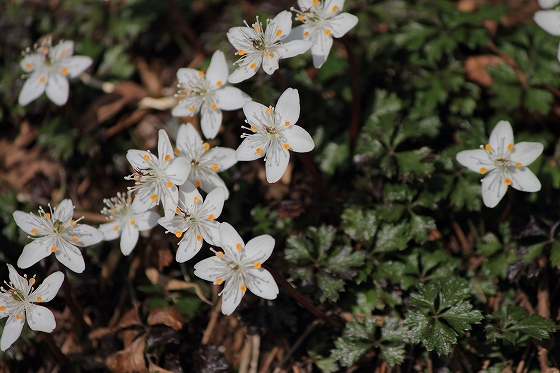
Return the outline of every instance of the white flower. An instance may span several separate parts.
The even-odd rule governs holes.
[[[77,247],[89,246],[99,242],[103,239],[103,233],[96,228],[83,224],[77,224],[80,219],[72,220],[74,206],[70,199],[65,199],[49,213],[45,213],[43,209],[39,209],[39,216],[21,211],[16,211],[12,214],[16,223],[24,232],[30,234],[33,241],[25,246],[17,264],[20,268],[27,268],[54,252],[58,261],[74,272],[81,273],[85,268],[85,263],[81,252]]]
[[[59,271],[55,272],[48,276],[38,288],[34,290],[32,286],[36,283],[35,277],[29,278],[20,276],[12,265],[8,264],[10,283],[7,289],[1,288],[0,299],[0,318],[9,317],[4,327],[0,343],[0,348],[3,352],[12,345],[19,337],[26,319],[31,329],[35,331],[41,331],[47,333],[51,333],[54,329],[56,325],[55,319],[53,313],[46,307],[34,304],[39,303],[47,302],[53,299],[56,295],[64,279],[63,273]]]
[[[224,188],[226,192],[225,198],[228,199],[229,193],[224,182],[217,173],[224,171],[237,163],[234,149],[219,147],[210,148],[209,144],[204,142],[192,124],[184,124],[179,127],[177,138],[177,149],[176,154],[180,154],[190,161],[191,167],[188,180],[207,193],[218,187]]]
[[[20,63],[21,68],[26,72],[30,74],[19,95],[18,101],[20,105],[24,106],[41,96],[46,91],[47,97],[54,103],[59,106],[66,103],[69,95],[69,85],[68,78],[73,78],[77,76],[90,66],[92,62],[92,58],[85,56],[72,56],[74,44],[72,41],[60,41],[57,46],[51,47],[51,38],[46,38],[44,42],[35,46],[35,50],[32,54],[28,48],[26,55]]]
[[[313,45],[311,50],[314,66],[319,69],[326,60],[328,56],[333,43],[333,37],[340,38],[357,24],[358,18],[352,14],[346,13],[341,13],[345,0],[299,0],[297,2],[301,11],[293,10],[297,12],[296,20],[303,22],[304,24],[293,29],[289,39],[297,39],[310,40]]]
[[[254,132],[250,134],[243,134],[244,140],[236,151],[237,161],[249,161],[264,157],[266,164],[266,178],[269,183],[273,183],[279,180],[286,170],[290,157],[289,150],[297,152],[309,152],[314,148],[315,144],[309,133],[299,126],[295,125],[299,117],[300,111],[299,95],[296,89],[288,88],[280,97],[275,108],[265,106],[255,102],[249,102],[244,105],[243,110],[247,118],[245,122],[251,127],[242,127]]]
[[[129,255],[136,245],[139,237],[139,231],[144,231],[152,228],[157,225],[157,221],[160,215],[153,211],[147,211],[139,213],[132,208],[132,203],[131,192],[129,191],[126,196],[120,193],[115,197],[102,201],[107,205],[101,212],[112,222],[101,224],[98,229],[104,234],[104,240],[108,241],[113,240],[121,236],[120,247],[124,256]]]
[[[195,275],[202,279],[212,282],[218,286],[225,282],[224,290],[219,294],[223,296],[222,303],[222,313],[229,316],[237,307],[247,289],[251,290],[254,294],[265,299],[275,299],[279,291],[278,287],[269,271],[265,270],[261,266],[271,255],[275,242],[274,238],[269,235],[261,235],[252,239],[245,245],[242,239],[234,228],[229,223],[221,223],[220,230],[223,252],[216,252],[215,256],[203,260],[195,265]]]
[[[217,50],[213,55],[206,74],[204,72],[189,68],[182,68],[178,70],[177,74],[179,90],[177,96],[185,96],[172,111],[172,116],[195,116],[200,110],[201,114],[201,125],[202,131],[205,137],[211,139],[216,136],[222,122],[222,110],[233,110],[240,109],[244,103],[252,100],[249,96],[237,88],[227,86],[228,69],[223,51]]]
[[[546,31],[548,33],[554,36],[560,36],[560,10],[542,10],[535,12],[534,17],[533,17],[536,24]],[[560,62],[560,47],[557,56],[557,57]]]
[[[183,237],[180,241],[176,256],[177,262],[182,263],[194,257],[201,250],[203,240],[213,245],[220,246],[219,222],[214,220],[218,218],[222,211],[225,199],[225,189],[221,188],[215,188],[207,195],[205,200],[203,201],[202,197],[195,186],[188,181],[179,187],[179,206],[177,209],[177,214],[172,218],[162,218],[157,222],[178,238]]]
[[[279,59],[292,57],[303,53],[311,48],[312,43],[308,41],[296,40],[285,43],[280,42],[289,35],[292,27],[291,14],[289,11],[283,11],[276,16],[273,20],[267,20],[267,26],[265,31],[262,24],[258,19],[250,28],[245,21],[246,27],[236,27],[230,28],[227,34],[228,39],[233,46],[237,49],[236,55],[240,56],[239,60],[235,63],[239,66],[228,78],[229,82],[234,83],[238,83],[247,79],[253,76],[262,64],[264,71],[270,75],[279,68]]]
[[[159,158],[148,151],[134,150],[128,150],[126,157],[134,169],[134,173],[124,178],[128,180],[135,180],[135,186],[128,189],[132,190],[138,190],[131,207],[135,211],[139,213],[148,210],[162,201],[164,209],[165,216],[172,217],[177,206],[178,196],[177,186],[183,184],[187,179],[191,167],[189,161],[183,157],[176,158],[167,133],[162,128],[158,134],[158,152]]]
[[[538,0],[538,3],[541,8],[545,9],[549,9],[554,7],[559,4],[560,0]]]
[[[515,144],[511,124],[506,121],[499,121],[491,133],[488,144],[481,146],[481,149],[462,151],[457,154],[456,158],[459,163],[473,171],[486,175],[482,181],[482,195],[484,204],[491,208],[496,206],[505,194],[509,185],[518,190],[526,192],[535,192],[541,190],[541,183],[531,170],[527,168],[543,151],[543,144],[535,142],[523,142]]]

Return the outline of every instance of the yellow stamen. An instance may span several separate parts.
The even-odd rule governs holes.
[[[328,36],[329,36],[333,33],[332,32],[330,29],[326,29],[328,30],[325,30],[325,34]]]
[[[282,35],[282,29],[281,31],[280,29],[276,31],[276,36],[278,36]]]
[[[508,144],[507,147],[508,150],[510,151],[514,149],[514,144]]]
[[[240,289],[243,293],[247,291],[247,287],[245,285],[241,285]]]
[[[258,269],[261,268],[261,263],[257,261],[255,261],[253,265],[255,269],[256,268]]]
[[[50,252],[54,252],[53,253],[57,251],[57,247],[56,246],[52,246],[50,250],[52,251]]]
[[[253,131],[257,131],[257,127],[253,125],[251,125],[250,129]]]
[[[202,237],[199,233],[196,237],[197,241],[201,241],[202,239]]]
[[[303,14],[299,14],[297,17],[297,20],[301,22],[304,21],[305,18]]]
[[[68,50],[62,50],[60,54],[61,57],[66,55],[68,54]]]
[[[74,236],[70,239],[74,242],[76,242],[80,239],[76,236]]]
[[[273,110],[271,106],[269,106],[266,110],[267,113],[271,115],[273,112]]]
[[[36,302],[42,302],[42,297],[37,297],[36,300]]]
[[[205,73],[201,71],[199,71],[198,74],[200,77],[204,77]]]
[[[30,278],[29,280],[29,284],[32,286],[36,283],[36,279],[34,278]]]
[[[47,219],[50,219],[51,217],[50,213],[45,213],[44,217]]]
[[[257,65],[256,62],[252,62],[250,66],[249,65],[250,69],[255,69]]]
[[[196,195],[193,199],[195,203],[199,203],[200,202],[200,198],[197,196]]]
[[[339,10],[339,7],[335,5],[336,6],[333,6],[331,11],[334,13],[335,12]]]
[[[189,93],[189,89],[187,88],[186,88],[181,92],[184,94],[188,94]]]
[[[130,220],[130,225],[136,225],[136,224],[135,220]]]
[[[41,78],[40,76],[39,82],[41,83],[45,83],[46,79],[43,75]]]
[[[222,82],[221,80],[220,80],[216,82],[216,86],[221,87],[223,83]]]
[[[217,109],[217,105],[214,103],[212,103],[211,106],[212,110],[216,110]]]
[[[206,151],[210,148],[210,145],[208,143],[204,143],[203,146],[203,150]]]
[[[308,35],[310,34],[309,31],[305,31],[304,33],[304,37],[310,36]]]
[[[244,50],[238,50],[237,53],[239,56],[242,56],[246,54],[246,51]]]
[[[269,52],[268,55],[269,57],[273,57],[274,55],[274,53],[273,52]]]
[[[174,185],[173,184],[171,181],[167,181],[166,183],[166,187],[169,188],[170,188]]]
[[[220,277],[216,279],[215,282],[217,285],[221,285],[223,282],[223,278]]]
[[[38,233],[38,229],[36,228],[32,228],[31,230],[31,234],[36,235]]]
[[[117,226],[116,224],[113,228],[114,231],[117,231],[119,228],[118,224]]]
[[[260,148],[256,148],[255,153],[259,155],[262,154],[263,150],[263,149],[259,147]]]
[[[77,225],[76,221],[72,220],[71,219],[70,224],[73,228],[74,227]]]
[[[177,147],[176,149],[175,147],[174,152],[176,155],[180,155],[181,153],[181,152]]]
[[[0,306],[0,311],[5,311],[6,310],[6,306]]]
[[[312,1],[314,5],[318,5],[319,4],[319,0],[314,0]]]
[[[178,239],[179,238],[182,237],[183,233],[181,230],[176,230],[175,235]]]
[[[515,166],[518,168],[522,167],[522,164],[519,162],[517,162],[516,161]]]
[[[63,75],[67,75],[69,71],[68,72],[68,68],[64,67],[61,69],[61,72]]]
[[[219,170],[219,166],[215,164],[214,163],[211,167],[212,170],[217,171]]]
[[[489,152],[493,151],[492,150],[492,148],[490,144],[486,144],[485,146],[485,150]]]
[[[290,124],[289,120],[288,122],[287,120],[285,123],[285,126],[289,126]]]
[[[143,157],[146,161],[150,161],[150,156],[148,155],[144,155]]]
[[[222,251],[218,252],[217,251],[216,256],[219,258],[221,258],[225,255],[224,252],[220,252]]]
[[[487,170],[485,167],[481,167],[483,168],[480,168],[479,172],[481,173],[479,174],[484,174],[488,171]]]
[[[196,187],[200,187],[201,185],[201,181],[199,180],[195,180],[195,185]]]
[[[195,108],[194,106],[190,106],[189,108],[188,106],[188,109],[191,113],[192,112],[196,109]]]
[[[16,318],[19,320],[21,320],[23,316],[20,312],[19,314],[16,315]]]
[[[242,248],[242,244],[238,243],[236,244],[236,248],[239,252]]]
[[[290,145],[288,143],[284,143],[286,144],[283,144],[284,149],[288,150],[289,148],[290,150]]]
[[[510,178],[506,178],[505,177],[504,182],[506,185],[511,185],[512,183],[511,179]]]
[[[208,220],[213,221],[215,218],[214,214],[210,214],[208,217]]]
[[[157,194],[153,193],[155,194],[152,194],[151,199],[153,202],[156,202],[158,198]]]
[[[33,68],[33,64],[29,63],[26,63],[25,67],[30,70],[31,69]]]
[[[181,209],[178,207],[176,207],[176,213],[179,214],[181,213]]]
[[[131,204],[132,202],[132,198],[128,197],[127,199],[126,197],[126,202],[127,204]]]
[[[166,154],[164,158],[165,161],[168,162],[171,160],[171,156],[170,154]]]

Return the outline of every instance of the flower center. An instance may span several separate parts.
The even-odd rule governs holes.
[[[511,165],[510,158],[509,156],[505,156],[501,155],[494,158],[494,164],[499,167],[508,167]]]

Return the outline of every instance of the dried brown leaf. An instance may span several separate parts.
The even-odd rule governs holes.
[[[155,307],[150,313],[148,317],[147,323],[151,326],[159,324],[163,324],[168,326],[174,330],[179,331],[183,326],[183,318],[181,314],[177,308],[173,307]]]
[[[486,86],[490,86],[494,84],[490,75],[486,70],[486,66],[493,66],[501,63],[505,63],[501,57],[493,55],[482,55],[478,56],[473,56],[466,59],[465,64],[465,68],[468,78],[473,81],[480,84]]]
[[[123,350],[117,352],[107,357],[105,361],[108,371],[116,373],[134,372],[141,373],[148,373],[148,369],[144,357],[144,348],[147,335],[144,334],[137,338],[127,347]]]
[[[117,328],[123,329],[128,327],[135,326],[142,326],[143,324],[139,316],[138,311],[138,306],[135,307],[129,310],[120,318],[118,323],[117,324]]]

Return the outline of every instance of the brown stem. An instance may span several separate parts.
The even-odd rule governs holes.
[[[58,262],[59,269],[64,275],[64,280],[62,285],[65,299],[66,303],[70,310],[73,316],[79,323],[81,328],[84,332],[90,329],[89,328],[83,317],[83,312],[80,307],[76,302],[73,296],[72,290],[70,285],[68,281],[66,267],[62,263]]]
[[[262,267],[270,272],[276,281],[282,286],[295,298],[297,302],[305,308],[311,313],[318,318],[324,321],[327,326],[331,326],[331,320],[314,306],[304,297],[296,290],[277,272],[270,267],[263,264]]]
[[[56,344],[53,339],[50,333],[44,333],[47,342],[57,359],[59,363],[63,366],[70,365],[70,361],[67,357],[60,349]]]
[[[279,84],[282,91],[284,91],[289,88],[285,79],[279,70],[278,68],[277,70],[275,70],[273,74],[277,79]]]
[[[347,52],[349,65],[351,74],[352,102],[352,108],[351,119],[349,128],[350,146],[350,152],[353,153],[357,138],[359,128],[360,112],[360,101],[359,78],[357,67],[356,59],[352,49],[351,44],[346,36],[342,36],[341,40]]]

